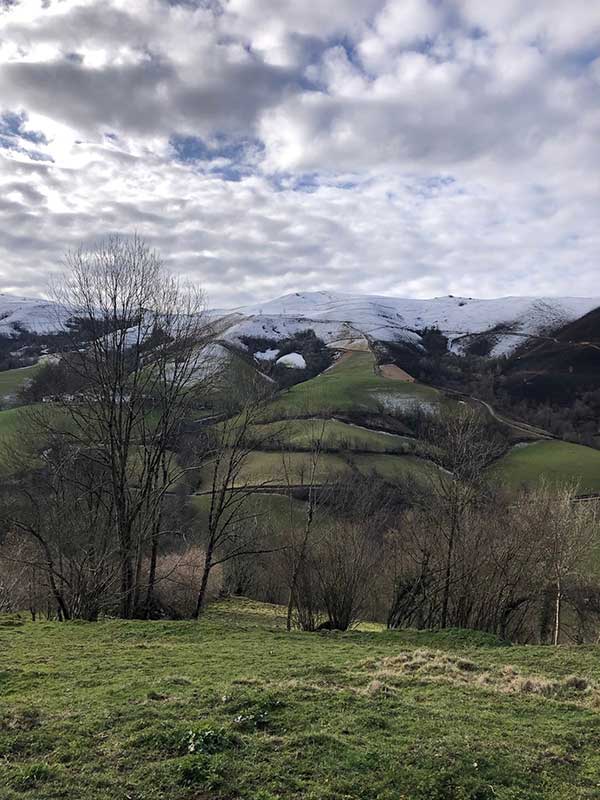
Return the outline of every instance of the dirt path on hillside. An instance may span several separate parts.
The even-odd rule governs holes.
[[[338,339],[327,344],[327,348],[336,350],[358,352],[368,352],[370,348],[367,339],[361,336],[362,337]]]
[[[386,364],[380,366],[379,369],[381,376],[388,379],[414,383],[415,379],[403,369],[394,364]]]
[[[479,398],[470,396],[470,399],[482,405],[494,419],[502,424],[507,425],[517,431],[529,435],[535,435],[542,439],[550,440],[559,438],[548,432],[534,426],[516,421],[499,414],[491,404]]]
[[[339,350],[340,354],[333,362],[329,367],[326,368],[322,374],[324,374],[332,370],[351,357],[352,351],[348,350],[344,350],[340,352]]]

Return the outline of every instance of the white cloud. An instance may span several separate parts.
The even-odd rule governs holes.
[[[162,0],[60,0],[44,8],[38,0],[25,0],[0,14],[0,180],[0,285],[14,292],[38,293],[66,248],[113,231],[138,231],[158,247],[173,267],[203,282],[215,304],[234,304],[298,289],[318,288],[415,295],[596,294],[600,149],[600,10],[584,0],[479,3],[474,0],[338,0],[334,4],[315,0],[241,0],[172,4]]]

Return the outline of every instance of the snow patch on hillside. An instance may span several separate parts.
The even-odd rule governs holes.
[[[264,361],[272,361],[276,359],[279,354],[279,349],[268,349],[267,350],[254,353],[254,357],[259,360]]]
[[[277,331],[311,326],[326,343],[335,341],[331,336],[335,326],[346,329],[350,335],[336,337],[351,339],[361,335],[371,340],[402,341],[419,346],[420,338],[418,331],[436,326],[447,336],[456,351],[461,352],[461,338],[469,334],[488,332],[499,327],[493,354],[498,355],[510,352],[524,340],[524,335],[542,334],[567,322],[577,319],[600,305],[600,298],[559,298],[509,297],[485,300],[450,296],[430,299],[394,298],[375,296],[360,296],[323,291],[291,294],[259,305],[252,305],[236,309],[247,318],[236,326],[236,335],[244,335],[245,328],[271,330],[277,339]],[[327,336],[319,334],[325,327]]]
[[[276,360],[276,364],[282,366],[293,368],[306,369],[306,362],[304,358],[301,354],[297,353],[291,353],[283,356]]]

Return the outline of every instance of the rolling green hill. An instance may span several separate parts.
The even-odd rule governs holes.
[[[440,400],[440,394],[434,389],[423,385],[384,378],[375,373],[375,358],[371,352],[348,352],[331,368],[317,377],[286,390],[273,404],[270,411],[272,418],[308,416],[326,413],[361,412],[367,411],[376,412],[387,404],[398,407],[421,403],[434,404]]]
[[[381,431],[372,430],[336,419],[291,419],[283,421],[254,426],[252,431],[259,441],[267,439],[293,449],[309,449],[317,441],[322,441],[323,449],[353,450],[375,452],[408,453],[418,447],[418,442],[412,438]]]
[[[286,494],[272,493],[256,494],[245,503],[241,513],[245,521],[254,517],[262,523],[276,530],[285,530],[291,519],[293,523],[298,523],[303,521],[306,515],[306,506],[305,502],[293,498]],[[209,511],[210,499],[208,495],[194,495],[190,500],[195,512],[196,525],[206,527]],[[319,510],[319,514],[324,512]]]
[[[286,483],[281,454],[276,448],[290,452],[287,456],[291,482],[300,485],[308,480],[310,458],[307,453],[315,439],[323,435],[323,452],[320,461],[316,482],[324,483],[357,470],[363,473],[374,472],[391,481],[399,480],[406,474],[422,474],[433,467],[426,459],[432,450],[415,438],[368,428],[346,421],[353,418],[360,420],[369,416],[375,423],[386,410],[411,409],[415,404],[430,408],[442,402],[451,403],[438,391],[425,385],[386,378],[377,373],[372,352],[345,352],[332,367],[317,377],[281,392],[269,406],[266,416],[272,421],[253,427],[253,433],[258,441],[269,438],[268,452],[256,452],[249,459],[240,478],[242,482],[279,485]],[[600,491],[600,452],[586,447],[555,440],[518,445],[496,463],[490,473],[494,479],[513,486],[536,483],[544,478],[553,482],[576,482],[583,493]],[[29,409],[17,408],[0,412],[0,439],[7,440],[22,429]],[[22,383],[35,367],[0,373],[0,388],[12,389]],[[344,415],[344,420],[325,417],[336,413]],[[200,490],[206,486],[207,469]],[[243,369],[247,371],[252,368],[243,361]]]
[[[409,475],[420,477],[436,468],[432,463],[416,457],[408,455],[402,456],[380,453],[339,454],[338,453],[320,453],[315,474],[315,484],[326,484],[351,475],[354,470],[364,474],[375,473],[392,483]],[[311,464],[311,454],[304,452],[288,452],[284,453],[275,451],[263,452],[257,451],[250,454],[245,460],[236,482],[237,486],[255,486],[259,488],[265,488],[291,485],[296,486],[310,486]],[[209,466],[201,469],[199,492],[208,491],[210,487],[210,478],[213,469]]]
[[[552,483],[577,483],[581,493],[600,492],[600,451],[591,448],[562,441],[552,440],[518,445],[496,463],[491,471],[492,475],[504,483],[515,487],[526,484],[535,484],[543,479]]]
[[[38,365],[26,367],[9,370],[0,371],[0,400],[8,396],[14,396],[23,385],[35,375]]]

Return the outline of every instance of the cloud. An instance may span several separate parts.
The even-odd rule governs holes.
[[[168,2],[164,0],[23,0],[0,10],[0,285],[13,292],[38,294],[66,248],[114,231],[141,233],[162,251],[170,266],[205,285],[214,304],[231,305],[299,289],[331,289],[427,296],[446,293],[488,296],[503,294],[595,294],[596,288],[600,151],[600,11],[583,0],[480,3],[472,0],[340,0],[332,4],[314,0],[240,0]]]

